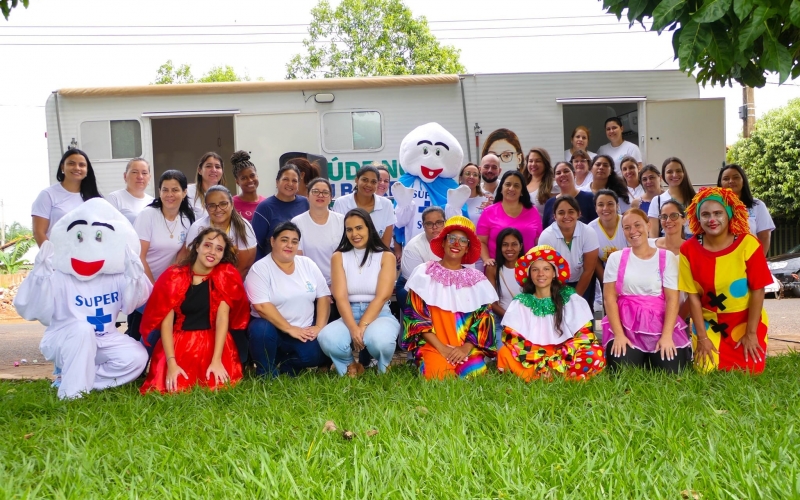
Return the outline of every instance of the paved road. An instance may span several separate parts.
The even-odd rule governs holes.
[[[52,371],[52,367],[44,361],[38,347],[45,327],[37,322],[15,321],[0,321],[0,379],[3,374],[10,375],[16,374],[12,363],[24,358],[31,364],[35,359],[46,366],[34,367],[16,371],[17,374],[39,374],[46,375]],[[770,342],[769,349],[770,353],[783,352],[790,349],[800,350],[800,299],[794,298],[781,299],[783,300],[767,299],[765,302],[770,321]]]

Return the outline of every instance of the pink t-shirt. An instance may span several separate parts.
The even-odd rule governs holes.
[[[233,202],[235,210],[245,219],[249,222],[252,222],[252,219],[257,206],[260,202],[266,199],[264,196],[259,195],[258,201],[254,202],[249,202],[241,200],[239,196],[237,195],[233,197]]]
[[[490,258],[494,259],[496,254],[496,242],[497,236],[504,228],[513,227],[520,231],[523,237],[524,252],[535,246],[542,231],[541,217],[535,207],[528,209],[523,208],[522,212],[516,217],[509,217],[503,209],[502,202],[495,203],[484,209],[479,219],[476,230],[477,236],[488,236],[488,245]]]

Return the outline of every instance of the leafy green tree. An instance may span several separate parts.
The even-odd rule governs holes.
[[[169,60],[158,68],[156,80],[151,84],[174,84],[197,83],[249,81],[249,75],[241,76],[237,74],[232,66],[214,66],[200,78],[196,80],[191,71],[190,65],[186,64],[182,64],[176,68],[172,60]]]
[[[7,21],[8,19],[12,8],[16,8],[19,4],[19,0],[0,0],[0,10]],[[29,5],[29,0],[22,0],[22,5],[27,9]]]
[[[5,237],[7,241],[15,240],[21,237],[33,236],[32,230],[24,226],[20,222],[16,221],[9,226],[5,226]]]
[[[35,242],[32,235],[30,236],[23,236],[6,245],[8,247],[4,250],[0,250],[0,274],[13,274],[19,272],[24,268],[30,266],[30,263],[24,259],[24,255],[29,251]]]
[[[740,139],[728,150],[727,162],[740,164],[746,170],[753,195],[765,202],[771,213],[778,218],[790,221],[800,220],[800,143],[800,98],[792,100],[785,106],[768,112],[756,121],[754,130],[749,137]]]
[[[679,62],[680,69],[689,73],[696,71],[696,78],[699,83],[728,84],[733,80],[752,87],[764,87],[767,72],[779,73],[780,82],[800,76],[800,0],[602,0],[605,9],[620,19],[625,11],[631,26],[637,21],[643,24],[646,19],[652,19],[651,31],[673,31],[672,40],[675,57]]]
[[[460,51],[452,46],[440,44],[429,28],[425,17],[414,18],[411,11],[399,0],[343,0],[334,10],[327,0],[322,0],[311,12],[312,21],[308,29],[309,36],[303,42],[307,54],[296,54],[287,65],[287,79],[326,77],[343,77],[420,74],[450,74],[465,73],[465,69],[459,60]]]

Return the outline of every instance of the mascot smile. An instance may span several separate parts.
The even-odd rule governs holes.
[[[463,150],[454,136],[440,125],[432,122],[415,128],[402,141],[399,154],[400,164],[406,173],[392,187],[392,193],[396,202],[396,222],[395,239],[401,246],[423,230],[421,214],[429,206],[438,206],[444,208],[448,218],[454,215],[466,215],[465,203],[471,194],[468,186],[459,186],[456,180],[462,166],[463,158]]]
[[[147,300],[152,289],[139,257],[141,249],[139,239],[128,219],[102,198],[93,198],[71,211],[53,225],[49,239],[43,243],[36,258],[33,270],[21,285],[14,303],[19,314],[27,320],[37,320],[48,326],[39,347],[45,357],[61,370],[61,382],[58,392],[59,399],[75,398],[94,389],[101,389],[133,381],[143,372],[148,360],[147,352],[142,345],[116,329],[115,322],[119,313],[128,314]]]

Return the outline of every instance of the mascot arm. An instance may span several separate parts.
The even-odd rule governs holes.
[[[471,194],[471,190],[467,185],[462,185],[455,189],[449,189],[447,193],[447,204],[445,208],[445,213],[446,219],[456,216],[462,215],[464,206]]]
[[[124,278],[125,282],[123,290],[122,309],[122,313],[127,315],[147,301],[152,291],[153,286],[144,272],[144,268],[139,256],[130,247],[126,247],[126,252]]]
[[[395,214],[397,227],[404,227],[411,223],[416,212],[416,207],[413,202],[414,193],[415,191],[413,188],[404,186],[398,182],[393,185],[392,189],[392,193],[396,203]]]
[[[21,284],[14,301],[14,305],[19,315],[29,321],[37,320],[48,327],[54,313],[53,266],[54,244],[47,239],[42,245],[35,259],[34,268]]]

